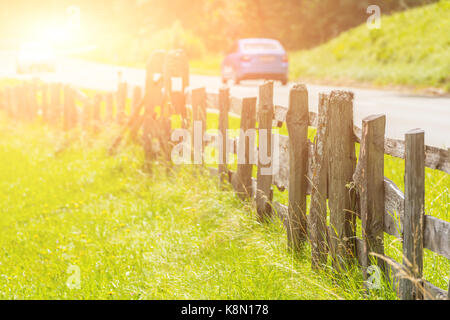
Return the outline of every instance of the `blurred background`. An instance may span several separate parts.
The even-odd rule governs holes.
[[[279,40],[289,53],[290,71],[290,80],[301,77],[314,78],[347,79],[385,84],[396,84],[437,87],[449,92],[450,52],[450,9],[448,0],[287,0],[280,1],[264,0],[102,0],[18,0],[0,2],[0,49],[20,48],[21,43],[29,41],[51,41],[53,46],[61,53],[105,63],[142,67],[153,49],[183,48],[187,52],[193,73],[218,75],[223,56],[235,39],[250,37],[265,37]],[[381,29],[369,30],[366,26],[368,5],[379,5],[383,19]],[[410,69],[411,64],[419,67],[413,74]]]

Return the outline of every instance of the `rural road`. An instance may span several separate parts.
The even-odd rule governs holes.
[[[391,91],[329,86],[307,85],[309,92],[310,111],[317,111],[318,97],[318,92],[329,92],[336,89],[353,91],[355,95],[354,108],[355,124],[361,127],[361,120],[365,117],[372,114],[386,114],[386,132],[388,137],[392,138],[403,139],[406,131],[415,128],[421,128],[425,130],[425,144],[443,148],[450,148],[450,97],[436,97],[416,95]],[[144,86],[145,71],[141,69],[114,66],[74,59],[62,58],[58,61],[56,73],[39,75],[45,81],[58,81],[85,88],[101,90],[116,90],[118,78],[118,71],[122,71],[122,79],[127,82],[131,87],[136,85]],[[15,71],[15,56],[13,52],[0,52],[0,78],[12,78],[18,77]],[[217,92],[221,85],[220,77],[192,75],[190,79],[190,88],[205,86],[208,92]],[[243,81],[241,85],[231,86],[230,91],[232,96],[241,97],[258,96],[258,86],[262,81]],[[288,106],[289,87],[293,84],[286,86],[276,83],[274,91],[274,104]]]

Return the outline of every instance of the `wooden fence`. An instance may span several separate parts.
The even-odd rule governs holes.
[[[362,268],[363,276],[367,279],[367,268],[375,263],[390,278],[400,299],[447,299],[450,294],[422,278],[424,247],[450,260],[450,223],[425,214],[425,167],[450,173],[450,151],[424,145],[424,131],[417,129],[406,132],[404,141],[385,138],[385,115],[373,115],[362,120],[362,129],[355,125],[353,119],[353,93],[333,90],[330,94],[320,94],[318,114],[308,111],[308,91],[305,85],[294,85],[290,92],[288,107],[273,105],[273,82],[267,82],[259,87],[259,96],[241,99],[230,97],[228,88],[224,87],[217,93],[207,93],[204,88],[187,90],[187,79],[179,91],[162,91],[164,81],[149,76],[143,93],[137,86],[133,91],[130,115],[126,113],[127,83],[120,83],[117,92],[98,94],[91,98],[71,86],[30,81],[0,90],[0,108],[13,119],[20,121],[33,121],[37,119],[66,131],[78,128],[87,131],[97,132],[105,124],[114,122],[123,127],[123,131],[110,147],[111,153],[121,142],[126,129],[132,138],[141,141],[146,155],[147,164],[155,158],[157,151],[152,148],[152,138],[160,141],[160,152],[170,161],[170,116],[175,113],[182,115],[182,128],[191,128],[194,120],[201,121],[206,131],[207,108],[219,113],[219,130],[225,140],[230,113],[241,117],[241,133],[253,129],[269,131],[286,123],[289,135],[273,139],[270,132],[266,151],[271,155],[274,141],[279,141],[279,158],[271,157],[270,164],[258,162],[257,178],[252,177],[252,151],[258,148],[256,142],[243,135],[234,141],[235,149],[242,148],[236,172],[230,171],[225,161],[217,169],[209,168],[210,172],[219,175],[221,182],[229,181],[241,199],[255,202],[258,218],[262,221],[275,216],[281,217],[286,228],[289,247],[299,251],[305,241],[311,242],[312,268],[322,268],[330,255],[334,269],[341,271],[356,260]],[[405,193],[384,176],[384,154],[405,159]],[[400,238],[403,244],[403,260],[401,264],[384,255],[384,233]],[[273,200],[273,185],[281,191],[288,190],[288,206]],[[276,160],[280,169],[272,175],[262,174],[260,170],[270,168]],[[313,143],[308,138],[308,127],[317,127],[317,134]],[[357,219],[361,220],[362,237],[356,236]],[[355,143],[360,143],[359,162],[355,155]],[[307,194],[311,197],[308,215],[307,208]],[[156,115],[154,107],[165,105]],[[104,101],[105,111],[101,114],[100,107]],[[227,159],[225,153],[220,153],[221,160]]]

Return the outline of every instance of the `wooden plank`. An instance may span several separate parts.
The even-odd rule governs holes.
[[[380,255],[384,255],[384,209],[385,205],[384,182],[384,139],[386,120],[385,115],[374,115],[363,118],[363,134],[361,144],[359,161],[353,177],[354,182],[359,194],[360,202],[360,213],[362,225],[363,254],[362,259],[363,275],[365,280],[367,277],[366,271],[373,259],[381,270],[385,270],[384,261],[375,257],[370,256],[371,252]]]
[[[314,146],[311,183],[312,187],[311,191],[310,218],[309,232],[310,232],[312,268],[317,269],[325,265],[327,261],[328,248],[327,243],[327,188],[328,156],[327,156],[328,142],[329,96],[326,94],[319,94],[319,113],[318,126]]]
[[[260,86],[259,87],[259,108],[258,112],[259,124],[258,133],[259,131],[257,180],[256,201],[258,219],[262,221],[270,217],[272,213],[270,202],[272,201],[272,191],[271,187],[272,181],[272,130],[273,108],[273,81],[269,81]]]
[[[253,164],[256,163],[256,133],[255,129],[256,123],[256,104],[257,100],[256,96],[251,98],[244,98],[242,101],[242,112],[240,126],[240,134],[238,143],[239,145],[237,171],[236,175],[233,175],[232,184],[238,195],[241,199],[250,199],[253,193],[252,182],[252,176]]]
[[[219,89],[219,126],[218,128],[221,141],[217,141],[219,148],[219,162],[218,166],[219,172],[219,177],[222,184],[228,176],[227,161],[228,156],[227,151],[227,145],[228,139],[227,135],[228,123],[229,99],[229,87],[223,87]]]
[[[353,254],[355,234],[354,223],[355,201],[351,196],[351,192],[347,187],[352,182],[352,178],[356,163],[354,140],[353,139],[353,93],[344,91],[332,91],[330,96],[329,147],[329,169],[328,173],[329,187],[330,226],[332,231],[330,235],[331,251],[334,269],[340,269],[345,268]]]
[[[308,150],[308,93],[305,85],[301,84],[295,84],[290,91],[289,100],[289,109],[287,113],[287,127],[289,135],[289,165],[290,169],[289,176],[289,210],[288,229],[287,233],[288,237],[288,245],[294,250],[299,251],[307,237],[306,202]]]
[[[424,148],[424,131],[419,129],[415,129],[406,133],[405,138],[406,155],[405,164],[405,210],[403,224],[403,263],[408,271],[408,277],[404,277],[400,283],[400,296],[402,300],[409,300],[422,299],[420,280],[422,278],[423,262],[423,244],[424,210],[425,183],[424,166],[425,149]]]

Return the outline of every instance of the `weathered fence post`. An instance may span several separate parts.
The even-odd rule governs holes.
[[[42,102],[41,106],[42,115],[42,119],[44,123],[48,123],[49,121],[49,85],[46,83],[42,83]]]
[[[384,216],[385,204],[384,181],[384,140],[386,119],[385,115],[373,115],[363,119],[361,144],[359,160],[353,179],[359,193],[361,214],[363,245],[363,250],[362,263],[364,280],[368,277],[366,271],[372,260],[376,261],[379,268],[383,271],[385,270],[385,264],[383,259],[373,257],[369,257],[372,252],[380,255],[384,255]]]
[[[51,92],[50,115],[51,121],[54,125],[58,125],[61,120],[62,111],[61,108],[61,84],[59,83],[54,83],[51,88]]]
[[[92,106],[90,101],[86,102],[88,103],[85,103],[82,110],[83,114],[82,124],[84,132],[89,132],[90,130],[91,125],[92,121]]]
[[[5,87],[3,91],[2,97],[2,101],[1,103],[3,107],[5,114],[9,114],[10,102],[10,89],[9,87]]]
[[[165,56],[163,72],[164,84],[165,90],[172,107],[172,111],[181,116],[182,128],[188,128],[188,121],[186,105],[186,89],[189,84],[189,63],[188,58],[184,51],[180,49],[176,49],[168,52]]]
[[[242,199],[250,199],[253,193],[252,182],[252,172],[253,166],[256,162],[256,151],[255,147],[256,139],[256,132],[255,128],[256,124],[256,109],[257,97],[252,97],[242,99],[242,108],[240,122],[240,134],[238,144],[237,161],[238,161],[236,174],[233,175],[232,184],[238,196]]]
[[[203,163],[203,159],[204,141],[203,137],[206,130],[206,91],[204,87],[200,88],[194,89],[192,91],[192,106],[193,116],[192,137],[192,157],[194,164],[199,164]]]
[[[335,269],[344,268],[351,258],[354,252],[355,233],[354,228],[354,223],[355,217],[354,213],[355,205],[351,195],[349,188],[353,179],[353,175],[356,164],[355,148],[355,144],[353,136],[353,93],[342,91],[332,91],[329,100],[330,115],[329,128],[329,187],[330,227],[330,240],[331,252]]]
[[[272,190],[271,186],[272,182],[272,131],[273,109],[273,81],[269,81],[259,87],[259,108],[258,112],[259,124],[258,133],[259,131],[258,156],[257,183],[256,198],[256,204],[258,217],[260,220],[264,220],[272,215],[272,209],[271,205],[272,197]]]
[[[4,112],[6,108],[5,107],[5,95],[6,89],[0,89],[0,110],[4,110]]]
[[[127,84],[126,82],[122,82],[118,84],[117,97],[117,122],[122,125],[125,121],[126,113],[125,113],[127,97]]]
[[[131,106],[131,113],[132,115],[136,113],[137,111],[136,109],[138,108],[142,98],[142,90],[140,86],[134,86],[133,91]]]
[[[421,283],[423,267],[423,239],[424,217],[425,177],[424,165],[425,161],[424,131],[419,129],[415,129],[406,133],[405,138],[405,205],[403,221],[403,264],[406,268],[408,274],[400,280],[400,298],[403,300],[423,299],[423,292]]]
[[[328,133],[329,127],[329,94],[319,94],[318,119],[318,125],[314,145],[313,166],[312,170],[313,174],[311,184],[311,198],[309,223],[309,228],[311,247],[312,268],[317,269],[322,266],[326,265],[328,252],[327,237],[327,211],[328,183],[327,179],[328,169],[328,145],[329,137]]]
[[[64,88],[64,108],[63,112],[64,118],[64,130],[67,131],[75,127],[77,122],[76,108],[75,101],[74,90],[68,85],[67,84]]]
[[[32,117],[31,114],[31,97],[30,99],[31,93],[31,87],[29,81],[25,81],[23,84],[23,92],[22,115],[24,120],[29,121],[30,121]]]
[[[152,136],[153,138],[152,130],[155,123],[156,122],[154,118],[154,112],[150,110],[150,106],[146,106],[146,109],[144,114],[143,123],[143,133],[142,140],[144,152],[144,170],[151,173],[151,161],[153,160],[154,154]]]
[[[38,112],[37,93],[37,85],[38,87],[37,81],[34,79],[30,82],[29,87],[29,112],[30,120],[33,121],[35,120]]]
[[[4,95],[4,99],[5,111],[10,117],[11,113],[11,88],[9,87],[8,86],[5,90]]]
[[[307,238],[306,196],[307,192],[308,137],[309,114],[308,107],[308,94],[306,86],[301,84],[297,84],[290,90],[289,101],[289,108],[286,117],[287,127],[289,135],[289,207],[288,228],[287,233],[289,246],[295,250],[299,250],[303,241]]]
[[[142,100],[142,91],[140,87],[139,86],[135,86],[133,90],[132,102],[131,107],[131,117],[132,119],[136,119],[139,117],[141,100]],[[134,140],[136,140],[139,128],[140,127],[136,126],[135,121],[130,121],[129,126],[130,124],[130,137]]]
[[[105,94],[105,121],[109,123],[113,121],[114,117],[113,102],[113,93],[111,92],[109,92]]]
[[[63,100],[64,98],[63,111],[63,127],[64,131],[65,131],[69,130],[70,126],[70,109],[69,104],[70,94],[70,90],[67,84],[63,89],[64,91],[63,95],[64,93]]]
[[[221,142],[218,141],[219,149],[219,161],[218,170],[221,183],[225,181],[228,175],[227,164],[227,145],[228,139],[227,135],[228,123],[228,115],[230,104],[229,91],[229,87],[223,87],[219,89],[219,139],[221,139]]]
[[[13,108],[13,114],[16,120],[21,121],[23,120],[22,116],[23,94],[23,90],[22,85],[18,85],[13,88],[13,102],[14,100]]]

